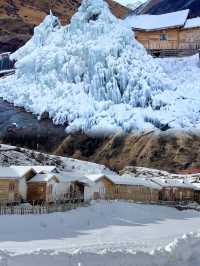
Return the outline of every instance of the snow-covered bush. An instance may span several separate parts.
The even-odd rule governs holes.
[[[165,103],[165,99],[154,101],[154,97],[167,90],[171,91],[175,90],[174,86],[163,70],[135,39],[132,31],[124,27],[120,21],[112,15],[107,4],[102,0],[83,0],[78,12],[73,16],[70,25],[62,26],[57,18],[51,14],[35,29],[33,37],[27,44],[12,55],[12,59],[16,59],[16,75],[0,81],[0,96],[18,106],[23,106],[28,110],[41,116],[44,112],[48,112],[54,123],[61,124],[67,121],[70,126],[66,129],[71,132],[80,130],[112,133],[116,131],[122,131],[129,132],[135,129],[143,129],[149,127],[155,127],[150,123],[145,123],[143,110],[147,107],[150,113],[160,109]]]

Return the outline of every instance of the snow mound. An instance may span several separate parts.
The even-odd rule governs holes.
[[[17,60],[15,75],[0,81],[0,97],[19,106],[23,106],[26,110],[36,113],[40,117],[44,112],[48,112],[50,116],[56,124],[68,123],[67,131],[71,132],[80,130],[87,131],[112,133],[118,131],[130,132],[136,129],[154,128],[155,124],[150,118],[146,120],[146,113],[150,114],[166,105],[165,99],[161,97],[155,97],[166,91],[170,93],[176,89],[171,81],[160,66],[147,54],[145,50],[133,37],[133,32],[123,26],[121,22],[111,14],[107,4],[102,0],[83,0],[82,5],[72,19],[70,25],[61,26],[59,19],[51,14],[45,18],[42,24],[36,27],[32,39],[23,47],[13,54],[12,58]]]

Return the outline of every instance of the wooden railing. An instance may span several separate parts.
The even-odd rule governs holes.
[[[147,41],[143,42],[144,47],[149,50],[197,50],[197,52],[200,48],[200,39],[199,41],[193,42],[182,42],[179,44],[175,41],[157,41],[153,42],[151,41]]]

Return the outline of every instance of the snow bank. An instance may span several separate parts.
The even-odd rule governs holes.
[[[27,265],[34,266],[52,266],[56,265],[63,266],[142,266],[200,266],[200,260],[199,252],[200,244],[200,233],[190,233],[190,229],[198,232],[200,217],[199,212],[189,211],[180,212],[173,208],[148,205],[133,204],[125,202],[101,202],[93,204],[87,208],[81,208],[65,213],[59,213],[47,215],[11,216],[2,216],[0,220],[0,265],[5,266],[23,266]]]
[[[69,26],[61,26],[59,20],[51,14],[45,18],[42,24],[35,28],[34,35],[26,45],[13,54],[12,58],[18,60],[15,75],[0,81],[0,97],[19,106],[23,106],[28,110],[41,116],[43,112],[48,111],[55,124],[61,124],[67,121],[69,125],[67,129],[69,132],[81,130],[87,131],[112,133],[116,131],[124,131],[129,132],[135,129],[141,129],[154,127],[150,120],[146,120],[146,113],[150,114],[166,104],[164,98],[154,101],[155,96],[160,94],[164,91],[173,91],[175,87],[159,65],[148,55],[145,50],[133,37],[132,31],[126,28],[111,14],[107,4],[102,0],[84,0],[79,10],[72,19]]]
[[[13,257],[4,252],[0,252],[0,262],[2,265],[15,266],[19,265],[24,266],[28,265],[33,266],[37,265],[42,266],[46,265],[51,266],[57,265],[62,266],[109,266],[113,265],[118,266],[183,266],[199,266],[200,264],[199,248],[200,248],[200,234],[190,234],[182,237],[182,238],[174,240],[172,243],[161,249],[158,249],[150,253],[144,252],[137,252],[133,253],[129,252],[107,252],[106,250],[100,254],[90,253],[82,253],[77,250],[73,255],[61,253],[59,254],[49,251],[43,252],[38,250],[37,254],[33,254],[14,256]]]

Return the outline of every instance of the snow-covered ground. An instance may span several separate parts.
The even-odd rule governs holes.
[[[138,265],[170,266],[185,265],[199,266],[200,259],[197,252],[200,247],[200,235],[197,234],[200,230],[200,213],[193,211],[185,211],[181,212],[173,208],[148,205],[144,205],[122,202],[103,202],[99,203],[94,203],[89,207],[81,208],[65,213],[58,213],[49,215],[31,216],[2,216],[0,220],[0,254],[2,266],[19,265],[44,266],[58,265],[59,266],[97,266],[108,266],[112,265],[119,266]],[[181,239],[184,234],[188,234],[193,231],[195,235],[190,235]],[[178,238],[182,240],[173,241]],[[192,260],[194,264],[189,264]]]

